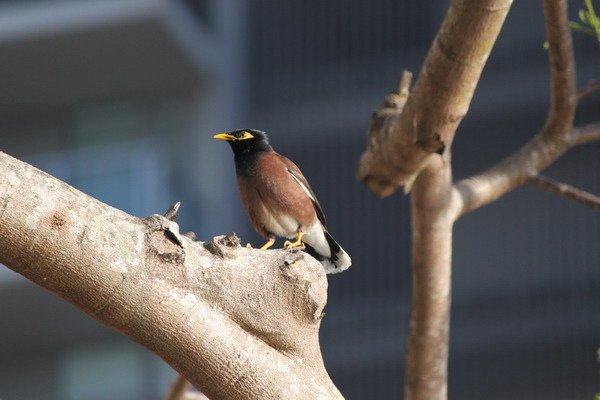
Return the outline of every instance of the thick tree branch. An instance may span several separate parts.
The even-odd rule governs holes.
[[[357,178],[368,186],[371,191],[380,196],[387,196],[400,186],[404,186],[407,192],[419,172],[426,164],[427,158],[433,153],[442,153],[452,142],[456,129],[467,111],[481,73],[509,10],[512,0],[483,0],[479,1],[453,0],[445,19],[428,54],[417,81],[403,109],[390,107],[387,101],[375,114],[370,124],[367,148],[360,161]]]
[[[327,295],[327,281],[321,265],[307,255],[284,250],[264,251],[242,248],[235,236],[221,237],[205,243],[194,242],[178,233],[176,223],[161,216],[140,219],[108,206],[48,175],[0,152],[0,262],[41,286],[57,294],[100,322],[123,333],[160,356],[211,399],[338,399],[342,397],[330,380],[323,364],[318,341],[318,331]]]
[[[572,186],[541,175],[531,178],[526,182],[539,188],[552,192],[570,199],[581,203],[596,209],[600,209],[600,197]]]
[[[454,187],[463,203],[461,214],[480,207],[494,200],[522,184],[530,178],[535,176],[569,149],[574,143],[572,127],[576,104],[575,83],[575,65],[572,47],[571,33],[568,27],[567,5],[565,0],[546,0],[543,2],[546,21],[546,27],[549,44],[549,56],[551,87],[551,99],[549,113],[544,127],[531,141],[501,162],[481,173],[458,182]]]

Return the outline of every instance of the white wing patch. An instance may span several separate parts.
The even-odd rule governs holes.
[[[313,202],[317,202],[315,198],[313,196],[310,191],[301,181],[293,172],[292,170],[288,169],[287,168],[288,171],[294,179],[301,187],[304,191],[309,197]]]

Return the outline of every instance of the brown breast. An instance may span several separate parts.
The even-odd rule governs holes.
[[[246,208],[253,226],[258,233],[264,236],[269,235],[265,228],[265,216],[263,205],[276,217],[282,214],[286,214],[292,217],[302,226],[307,226],[315,222],[316,216],[315,208],[309,196],[288,171],[289,160],[274,152],[261,152],[255,156],[251,163],[247,164],[242,172],[238,170],[238,184],[243,202]]]

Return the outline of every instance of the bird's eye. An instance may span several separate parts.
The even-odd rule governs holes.
[[[245,131],[241,134],[243,135],[239,137],[238,140],[244,140],[254,138],[254,137],[250,132],[246,131]]]

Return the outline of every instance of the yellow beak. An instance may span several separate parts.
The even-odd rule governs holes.
[[[234,136],[226,133],[221,133],[214,136],[215,140],[216,139],[228,141],[232,141],[236,139]]]

